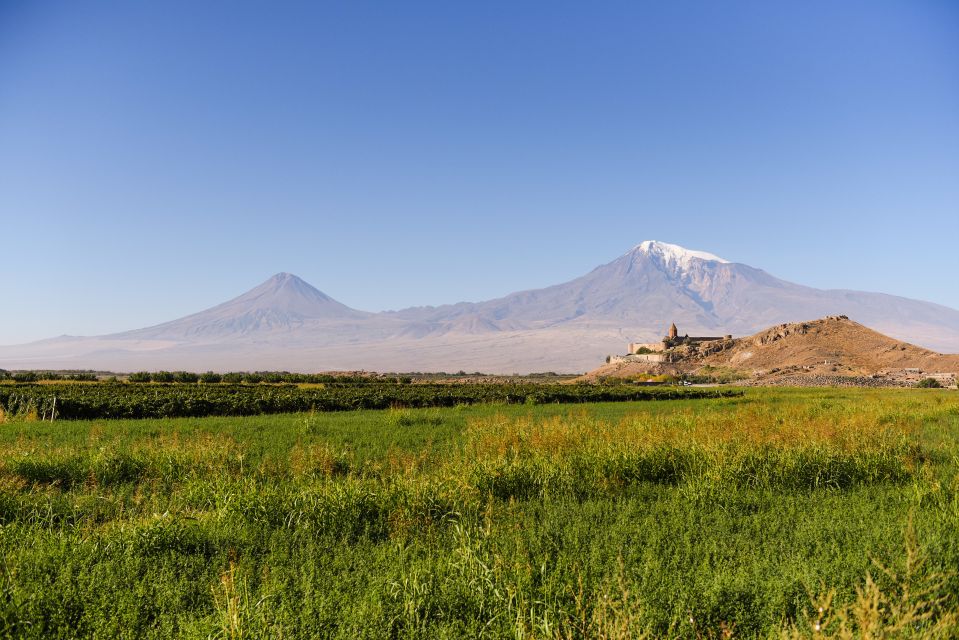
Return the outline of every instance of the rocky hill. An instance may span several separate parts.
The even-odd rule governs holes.
[[[837,316],[806,322],[778,325],[749,337],[735,341],[735,346],[728,350],[709,356],[705,362],[755,369],[766,369],[782,366],[828,367],[839,366],[863,374],[877,373],[885,369],[915,368],[939,372],[959,372],[959,355],[945,355],[891,338],[843,316]]]
[[[740,377],[746,382],[772,384],[782,383],[801,384],[805,381],[818,381],[828,385],[846,379],[870,380],[879,383],[908,385],[923,377],[937,377],[948,383],[959,371],[959,355],[945,355],[886,336],[844,316],[830,316],[817,320],[777,325],[749,336],[680,347],[667,351],[669,363],[655,364],[627,359],[607,364],[587,374],[588,380],[603,377],[631,377],[645,373],[707,375],[720,371],[728,378]]]

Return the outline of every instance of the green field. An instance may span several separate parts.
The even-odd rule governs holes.
[[[563,405],[489,405],[234,417],[38,422],[29,413],[0,423],[0,636],[14,638],[324,638],[917,637],[959,637],[959,393],[935,390],[753,389],[741,397]]]
[[[320,411],[352,411],[364,409],[451,407],[476,404],[522,404],[579,403],[739,396],[742,392],[724,388],[702,388],[663,386],[509,383],[459,384],[341,383],[310,385],[282,384],[199,384],[195,383],[154,384],[104,383],[0,384],[0,418],[51,420],[55,419],[148,418],[264,415],[291,412]]]

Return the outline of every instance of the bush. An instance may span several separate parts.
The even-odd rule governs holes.
[[[213,384],[221,382],[223,378],[220,374],[210,371],[202,374],[199,377],[200,382],[208,384]]]
[[[942,388],[941,383],[937,379],[929,377],[931,378],[925,378],[921,380],[917,383],[916,387],[921,388]]]
[[[170,372],[164,371],[159,371],[152,374],[152,380],[155,382],[163,382],[168,383],[174,381],[174,374]]]
[[[199,376],[195,373],[183,371],[179,371],[174,374],[174,378],[175,382],[182,383],[195,383],[199,380]]]
[[[74,381],[94,382],[98,380],[96,374],[90,373],[75,373],[75,374],[66,375],[66,379]]]
[[[149,383],[152,378],[151,374],[148,372],[136,372],[128,375],[128,381],[134,383]]]

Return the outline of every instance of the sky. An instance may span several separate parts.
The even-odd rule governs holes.
[[[945,1],[677,2],[245,2],[0,0],[0,345],[63,335],[94,335],[147,326],[201,310],[240,294],[278,272],[293,272],[344,304],[369,311],[486,299],[567,281],[617,257],[645,239],[655,239],[713,253],[803,285],[887,292],[959,308],[959,3]]]

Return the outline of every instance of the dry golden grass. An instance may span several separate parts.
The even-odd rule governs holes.
[[[788,449],[799,447],[825,446],[846,452],[861,451],[904,439],[914,439],[923,420],[933,415],[928,406],[911,402],[901,403],[891,402],[866,402],[853,406],[846,405],[809,407],[804,405],[778,407],[756,404],[663,414],[637,413],[616,422],[596,418],[585,412],[571,412],[568,416],[511,418],[501,415],[470,421],[466,435],[468,455],[477,459],[518,455],[534,452],[556,455],[601,447],[610,448],[647,449],[662,445],[699,445],[707,448],[731,445]]]
[[[956,411],[955,403],[944,405],[866,400],[860,403],[830,403],[778,406],[754,403],[709,406],[674,412],[638,412],[616,421],[599,418],[579,410],[564,416],[485,417],[468,422],[462,455],[452,463],[477,490],[500,498],[566,495],[582,497],[615,494],[636,483],[681,485],[690,498],[704,499],[724,486],[806,489],[829,488],[836,489],[886,482],[901,483],[921,473],[929,458],[920,443],[919,434],[923,422],[942,411]]]

